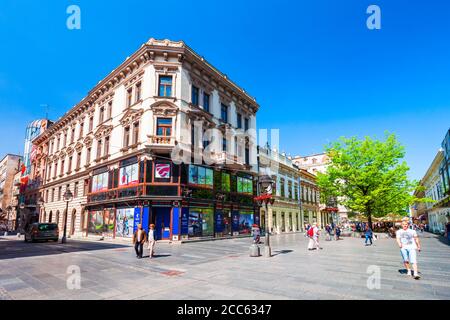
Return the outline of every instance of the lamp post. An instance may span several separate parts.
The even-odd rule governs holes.
[[[264,255],[266,258],[271,257],[270,236],[269,224],[268,211],[268,204],[273,205],[275,199],[273,199],[272,194],[274,187],[274,181],[270,176],[266,175],[260,177],[258,181],[259,187],[260,195],[254,199],[260,204],[265,203],[265,235],[264,248],[265,246]]]
[[[68,209],[69,201],[70,203],[73,199],[73,195],[69,188],[68,187],[66,191],[64,194],[63,198],[66,203],[66,209],[64,219],[64,226],[63,237],[61,243],[66,243],[66,237],[67,223]]]

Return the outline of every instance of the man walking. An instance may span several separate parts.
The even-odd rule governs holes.
[[[367,224],[365,232],[365,243],[366,247],[368,245],[368,241],[370,241],[370,245],[374,244],[373,243],[372,241],[373,235],[372,229]]]
[[[133,243],[135,247],[136,255],[137,259],[141,259],[143,255],[143,246],[146,241],[147,243],[147,236],[146,231],[142,228],[142,224],[139,224],[137,229],[133,236]]]
[[[148,241],[149,257],[151,260],[154,255],[154,250],[156,242],[155,225],[151,223],[150,228],[148,235]]]
[[[416,280],[421,279],[418,272],[417,259],[417,254],[416,250],[421,251],[420,242],[416,231],[409,228],[409,220],[405,218],[402,222],[402,229],[399,229],[396,233],[396,239],[401,251],[403,262],[409,276],[413,276]],[[414,273],[412,275],[411,268],[412,263]]]

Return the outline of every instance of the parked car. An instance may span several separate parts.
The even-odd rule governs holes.
[[[31,241],[34,242],[41,240],[49,240],[58,241],[59,235],[59,231],[57,223],[32,223],[28,228],[25,233],[25,237],[24,238],[25,242]]]

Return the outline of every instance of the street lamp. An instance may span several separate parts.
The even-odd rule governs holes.
[[[70,203],[73,199],[73,195],[69,188],[67,188],[67,189],[63,196],[63,199],[66,203],[66,208],[64,220],[64,228],[62,242],[60,243],[66,243],[66,237],[67,223],[68,209],[69,201]]]
[[[268,175],[264,175],[259,178],[258,182],[259,186],[260,196],[256,197],[255,200],[260,205],[265,204],[265,235],[264,248],[265,246],[264,255],[266,258],[271,257],[270,236],[269,224],[268,211],[268,204],[274,205],[273,204],[275,200],[272,195],[275,183],[273,179]]]

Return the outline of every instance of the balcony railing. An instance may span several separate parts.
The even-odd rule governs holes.
[[[153,136],[149,136],[149,142],[151,145],[166,146],[172,146],[174,145],[175,137],[165,136],[157,136],[151,135]]]

